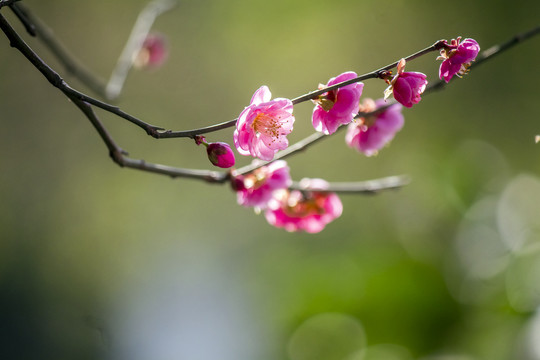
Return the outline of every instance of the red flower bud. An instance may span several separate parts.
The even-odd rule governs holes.
[[[232,167],[235,163],[235,158],[234,154],[232,150],[228,144],[223,142],[217,142],[208,144],[207,148],[207,152],[209,160],[216,166],[223,168],[227,168]]]

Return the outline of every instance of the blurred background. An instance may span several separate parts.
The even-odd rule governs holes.
[[[238,205],[230,187],[122,169],[109,160],[107,150],[87,119],[0,35],[0,168],[0,354],[1,359],[99,359],[166,360],[172,359],[413,360],[540,359],[540,164],[534,136],[540,134],[537,60],[540,54],[540,38],[535,38],[483,64],[445,90],[425,97],[419,105],[404,111],[406,125],[389,147],[370,159],[346,147],[343,132],[288,160],[293,178],[318,177],[333,181],[355,181],[408,173],[413,183],[401,189],[373,196],[343,195],[344,214],[319,234],[290,233],[269,226],[263,216]],[[236,118],[259,86],[268,85],[275,97],[297,97],[345,71],[369,72],[425,47],[442,38],[473,37],[484,49],[538,25],[539,1],[452,2],[451,6],[421,1],[205,0],[184,2],[158,19],[153,29],[167,35],[170,51],[168,62],[158,70],[132,72],[116,105],[146,121],[173,130],[191,129]],[[48,25],[75,56],[102,78],[108,78],[138,14],[147,2],[142,0],[47,1],[25,0],[25,4]],[[156,140],[120,118],[97,111],[117,142],[133,157],[180,167],[209,168],[204,149],[182,139]],[[77,89],[90,92],[66,72],[43,45],[27,36],[7,7],[1,11],[41,57]],[[310,102],[295,106],[296,121],[291,143],[312,133]],[[440,65],[433,53],[407,65],[407,71],[422,71],[434,82]],[[365,83],[364,96],[379,98],[387,85],[380,80]],[[232,141],[232,129],[207,135],[208,141]],[[239,166],[250,160],[237,154]]]

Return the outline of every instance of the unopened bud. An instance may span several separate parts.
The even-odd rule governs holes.
[[[235,157],[233,152],[231,148],[227,143],[221,142],[217,142],[208,144],[207,149],[208,157],[211,162],[216,166],[223,168],[227,168],[232,167],[235,163]]]
[[[161,66],[166,60],[168,56],[168,49],[166,40],[164,36],[160,34],[149,34],[144,41],[143,45],[139,52],[134,59],[134,66],[138,68],[156,68]]]

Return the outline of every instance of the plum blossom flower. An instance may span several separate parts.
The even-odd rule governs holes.
[[[440,52],[440,56],[436,60],[443,60],[439,69],[439,77],[448,83],[453,76],[456,75],[460,77],[468,72],[470,66],[477,56],[480,50],[480,45],[473,39],[467,38],[461,42],[461,36],[456,39],[452,39],[451,44],[447,44]]]
[[[268,222],[275,227],[282,228],[290,232],[301,231],[305,231],[309,233],[316,233],[322,231],[326,225],[341,215],[343,209],[341,201],[335,193],[312,190],[308,191],[302,191],[295,190],[291,191],[283,190],[274,198],[277,206],[271,206],[265,210],[265,216]],[[329,185],[326,181],[319,179],[303,179],[300,184],[307,184],[306,188],[324,190]]]
[[[229,144],[222,142],[215,142],[207,145],[207,151],[208,157],[212,164],[221,168],[229,168],[235,165],[235,157],[233,152]]]
[[[289,173],[289,168],[286,162],[282,160],[278,160],[260,168],[247,175],[238,176],[234,179],[233,186],[237,193],[237,200],[239,204],[248,207],[255,207],[256,209],[262,209],[266,208],[268,204],[273,197],[275,191],[286,189],[293,183]]]
[[[138,68],[156,68],[161,66],[166,60],[168,56],[168,49],[167,42],[165,36],[161,34],[154,33],[148,35],[145,39],[140,50],[135,56],[133,62],[134,66]]]
[[[399,104],[393,104],[378,113],[361,118],[349,124],[345,140],[349,147],[355,148],[367,156],[376,155],[378,151],[393,139],[395,135],[404,126],[404,118],[401,112],[402,106]],[[371,99],[366,99],[360,109],[363,112],[371,112],[385,105],[385,101],[381,99],[374,101]]]
[[[312,120],[313,125],[316,130],[327,135],[334,133],[340,125],[350,123],[358,111],[359,103],[359,99],[362,93],[364,83],[354,83],[344,87],[326,92],[313,100],[316,105],[313,111]],[[341,82],[353,79],[357,77],[356,72],[346,72],[330,79],[326,86],[321,84],[319,85],[319,89],[323,89]]]
[[[390,86],[385,90],[384,95],[385,101],[392,93],[396,101],[409,108],[418,103],[421,99],[421,95],[424,91],[428,82],[426,81],[427,76],[425,74],[417,72],[404,72],[404,68],[406,63],[405,59],[401,59],[397,66],[397,73],[390,82]]]
[[[241,112],[238,119],[234,133],[234,143],[239,153],[243,155],[250,155],[268,161],[272,160],[276,152],[287,148],[288,142],[286,135],[292,132],[293,126],[295,119],[292,114],[293,110],[293,105],[291,100],[283,98],[277,98],[271,101],[271,93],[267,86],[262,86],[253,95],[250,105]]]

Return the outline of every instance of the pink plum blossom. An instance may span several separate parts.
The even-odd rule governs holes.
[[[241,112],[238,119],[234,133],[234,143],[239,153],[243,155],[250,155],[268,161],[272,160],[276,152],[287,148],[288,142],[286,135],[292,132],[295,119],[292,114],[293,110],[293,105],[291,100],[283,98],[277,98],[271,101],[271,93],[267,86],[262,86],[253,95],[250,105]]]
[[[462,41],[460,37],[453,39],[450,44],[446,44],[445,48],[441,49],[440,56],[436,59],[444,61],[440,64],[439,77],[448,83],[453,76],[456,75],[460,77],[468,72],[468,69],[477,56],[480,50],[479,44],[473,39],[468,38]]]
[[[207,145],[207,152],[209,160],[211,161],[213,165],[223,168],[227,168],[232,167],[235,163],[235,157],[233,152],[228,144],[223,142],[215,142]]]
[[[355,148],[367,156],[376,155],[378,151],[393,139],[395,135],[404,126],[404,118],[401,112],[402,106],[399,104],[393,104],[378,113],[357,119],[356,121],[349,124],[345,140],[349,147]],[[360,111],[367,113],[375,110],[385,105],[385,101],[381,99],[374,101],[370,99],[366,99],[360,109]]]
[[[168,56],[168,48],[165,36],[164,35],[153,33],[155,34],[149,34],[145,39],[139,52],[134,59],[134,63],[135,67],[142,68],[156,68],[161,66],[166,60]]]
[[[404,68],[406,63],[405,59],[401,59],[398,64],[397,69],[397,73],[390,82],[390,86],[384,92],[385,96],[384,97],[385,101],[392,93],[396,101],[409,108],[418,103],[421,99],[421,95],[424,91],[428,82],[426,81],[427,76],[425,74],[417,72],[404,72]]]
[[[334,133],[340,125],[350,123],[358,111],[359,103],[359,99],[362,93],[364,83],[354,83],[349,85],[333,90],[327,92],[321,95],[313,101],[316,105],[313,111],[312,120],[312,124],[316,130],[327,135]],[[322,85],[318,86],[321,90],[325,88],[357,77],[356,72],[346,72],[330,79],[326,86]]]
[[[310,233],[316,233],[322,231],[326,225],[341,215],[343,209],[341,201],[335,193],[312,190],[310,191],[302,191],[295,190],[291,191],[283,190],[274,198],[277,206],[271,206],[265,210],[265,216],[268,222],[275,227],[282,228],[290,232],[303,231]],[[304,180],[300,183],[311,183],[307,188],[324,190],[328,184],[324,180],[318,179]]]
[[[269,202],[273,197],[275,191],[286,189],[291,186],[292,182],[289,172],[289,168],[284,160],[278,160],[260,168],[247,175],[237,176],[234,181],[233,186],[237,193],[237,200],[239,204],[248,207],[254,207],[260,209],[266,208]]]

